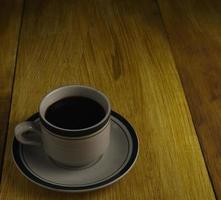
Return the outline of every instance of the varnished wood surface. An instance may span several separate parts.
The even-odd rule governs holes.
[[[54,1],[44,0],[26,0],[17,62],[7,143],[0,195],[0,200],[11,199],[25,200],[30,199],[104,199],[108,200],[113,199],[161,199],[165,200],[178,199],[215,199],[201,151],[181,85],[161,18],[156,2],[149,0],[108,0],[104,1],[98,0]],[[140,154],[136,164],[130,173],[120,181],[109,187],[98,191],[82,194],[70,194],[53,192],[42,188],[30,182],[19,173],[12,160],[11,153],[11,145],[13,137],[13,131],[15,124],[25,119],[37,110],[40,100],[46,93],[55,88],[66,84],[86,84],[100,89],[110,98],[113,109],[121,114],[131,122],[137,132],[140,142]]]
[[[17,50],[18,40],[22,10],[22,0],[1,0],[0,3],[0,176],[1,178],[2,165],[5,143],[6,136],[7,132],[7,128],[9,117],[11,98],[12,87],[13,83],[14,71],[16,59],[16,54]]]
[[[202,148],[209,171],[218,199],[221,199],[221,116],[221,1],[216,0],[212,1],[207,0],[197,1],[188,0],[186,1],[171,0],[167,1],[159,0],[159,3],[174,56],[177,68],[179,72],[189,105],[194,123]]]

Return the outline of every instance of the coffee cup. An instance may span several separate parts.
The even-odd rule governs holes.
[[[15,136],[18,141],[25,145],[42,145],[45,152],[53,161],[64,166],[69,166],[80,167],[88,165],[96,161],[104,154],[109,145],[110,131],[110,121],[111,107],[108,98],[101,92],[96,89],[90,87],[78,85],[72,85],[66,86],[54,90],[45,96],[42,100],[39,107],[39,119],[36,121],[25,121],[18,124],[15,128]]]

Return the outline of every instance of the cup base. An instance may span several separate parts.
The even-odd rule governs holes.
[[[67,165],[65,164],[55,160],[49,156],[48,157],[54,164],[60,168],[62,168],[72,170],[79,170],[91,167],[92,166],[98,162],[100,161],[100,160],[103,156],[102,154],[99,158],[94,161],[90,162],[89,164],[83,165]]]

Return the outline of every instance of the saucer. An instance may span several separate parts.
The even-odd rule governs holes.
[[[12,149],[13,151],[13,157],[17,167],[24,176],[32,182],[48,189],[67,192],[83,192],[95,190],[105,187],[117,181],[129,172],[136,160],[138,155],[138,140],[134,130],[127,120],[117,113],[112,111],[111,116],[111,126],[110,143],[108,148],[103,156],[98,161],[87,167],[81,168],[68,168],[62,167],[53,162],[44,152],[42,146],[36,146],[24,145],[20,143],[14,138]],[[38,121],[39,123],[38,113],[36,113],[27,120],[32,121]]]

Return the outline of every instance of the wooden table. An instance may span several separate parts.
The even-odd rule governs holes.
[[[0,191],[0,200],[53,199],[57,200],[78,199],[124,199],[155,199],[172,200],[193,199],[200,200],[221,199],[221,62],[221,2],[217,0],[212,1],[206,0],[166,0],[67,0],[63,1],[55,0],[0,0],[0,161],[2,173]],[[137,132],[140,142],[140,154],[136,164],[130,173],[120,181],[104,189],[93,192],[81,194],[70,194],[54,192],[42,188],[30,182],[19,173],[12,160],[11,153],[11,146],[14,128],[17,123],[24,120],[37,110],[41,98],[48,92],[57,87],[69,84],[84,84],[100,89],[110,98],[113,109],[121,114],[131,122]]]

